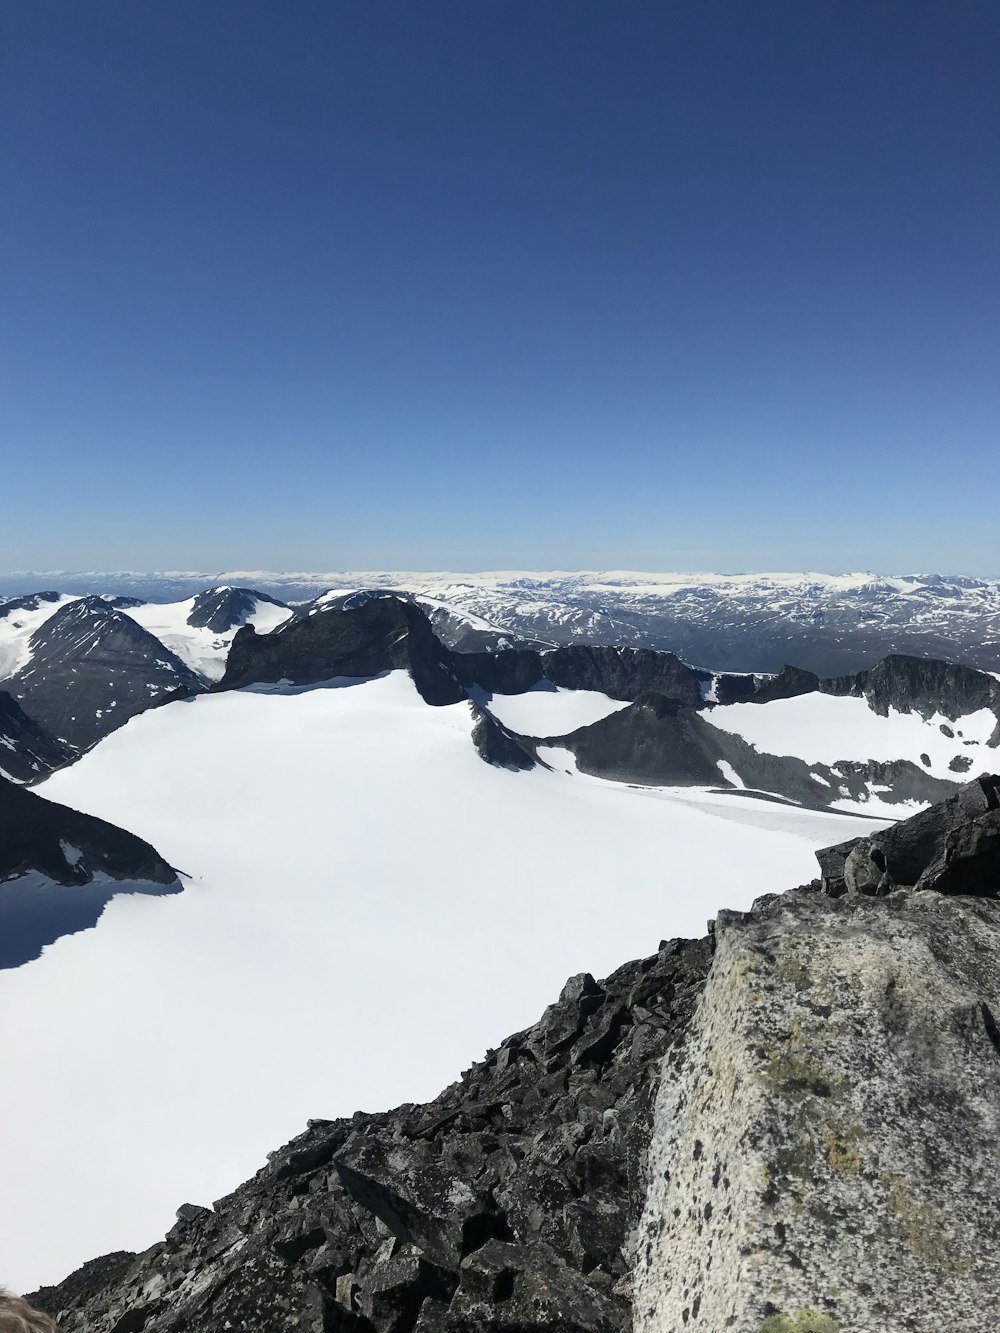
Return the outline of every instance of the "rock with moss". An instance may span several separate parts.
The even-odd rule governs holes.
[[[939,1333],[943,1310],[988,1311],[1000,1306],[1000,1188],[994,1168],[1000,1111],[1000,904],[904,889],[879,898],[800,891],[770,900],[751,914],[723,913],[717,923],[715,960],[688,1043],[666,1058],[650,1158],[651,1187],[640,1228],[635,1280],[637,1333],[861,1333]],[[969,1330],[989,1327],[970,1314],[955,1326]]]

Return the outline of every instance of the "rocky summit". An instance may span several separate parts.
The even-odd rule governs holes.
[[[244,1329],[405,1333],[550,1330],[554,1333],[682,1333],[938,1333],[943,1326],[970,1333],[992,1328],[1000,1290],[994,1239],[1000,1229],[1000,1189],[992,1165],[1000,1124],[1000,849],[995,835],[1000,779],[989,777],[893,829],[819,855],[821,878],[798,890],[761,899],[748,914],[722,912],[704,940],[665,942],[654,956],[627,964],[602,981],[576,975],[533,1028],[514,1034],[432,1103],[339,1121],[314,1121],[252,1180],[212,1206],[183,1203],[165,1240],[142,1254],[111,1254],[31,1297],[70,1333]]]

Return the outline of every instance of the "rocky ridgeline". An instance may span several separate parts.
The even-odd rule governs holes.
[[[431,1104],[312,1125],[250,1181],[210,1209],[184,1204],[166,1240],[142,1254],[109,1255],[32,1298],[70,1333],[158,1333],[218,1330],[395,1333],[550,1330],[554,1333],[616,1333],[634,1325],[651,1333],[723,1333],[930,1333],[991,1328],[1000,1286],[992,1244],[1000,1226],[1000,1190],[991,1164],[1000,1127],[1000,848],[996,842],[1000,780],[992,777],[897,828],[820,855],[823,881],[760,901],[749,914],[721,913],[712,935],[698,942],[672,941],[599,983],[586,974],[573,978],[537,1025],[508,1039]],[[846,871],[867,859],[883,877]]]
[[[0,775],[21,783],[38,781],[77,756],[75,749],[55,737],[27,715],[15,699],[7,691],[0,690]]]

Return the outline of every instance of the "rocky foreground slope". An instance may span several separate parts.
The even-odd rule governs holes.
[[[700,1328],[712,1333],[921,1333],[992,1328],[1000,1292],[1000,1190],[992,1164],[1000,1128],[1000,778],[985,778],[908,823],[820,855],[823,878],[795,892],[761,900],[749,914],[722,913],[706,940],[665,942],[655,956],[626,965],[603,981],[574,976],[536,1026],[513,1036],[431,1104],[333,1122],[315,1121],[249,1182],[211,1208],[186,1203],[165,1241],[140,1255],[107,1255],[32,1297],[69,1331],[291,1330],[411,1333],[546,1329],[566,1333],[616,1333],[632,1326],[654,1333]],[[295,1077],[277,1058],[262,1062],[261,1078]]]

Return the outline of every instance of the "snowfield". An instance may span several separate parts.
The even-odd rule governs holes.
[[[698,936],[719,907],[747,909],[756,896],[813,878],[813,849],[877,828],[872,821],[712,793],[639,789],[544,769],[518,774],[485,765],[472,748],[469,705],[433,709],[423,704],[405,672],[362,683],[335,681],[317,688],[263,687],[176,702],[137,717],[40,788],[41,794],[119,824],[149,841],[191,881],[173,898],[118,897],[95,929],[63,938],[25,967],[0,973],[0,1010],[5,1016],[0,1118],[9,1150],[0,1156],[0,1281],[22,1290],[61,1279],[83,1261],[116,1249],[142,1249],[168,1230],[181,1202],[210,1202],[242,1181],[311,1117],[333,1117],[430,1098],[505,1036],[536,1020],[570,975],[585,969],[600,977],[671,936]],[[521,706],[571,708],[549,695]]]
[[[31,656],[29,641],[32,634],[63,606],[78,598],[62,595],[56,600],[43,602],[34,610],[17,609],[4,616],[0,616],[0,681],[14,675],[29,663]]]
[[[543,683],[519,695],[494,694],[485,700],[490,711],[501,723],[521,735],[533,737],[565,736],[579,728],[590,725],[629,706],[627,702],[617,701],[598,691],[572,690]]]
[[[238,626],[222,632],[187,624],[187,619],[193,609],[195,598],[172,603],[147,603],[141,606],[127,608],[125,613],[156,637],[202,678],[211,682],[219,680],[223,675],[230,645]],[[254,611],[247,616],[245,623],[251,624],[261,633],[269,632],[292,616],[291,609],[258,599]]]
[[[800,758],[807,763],[835,764],[840,761],[909,760],[937,777],[963,781],[966,775],[948,769],[949,762],[956,756],[969,756],[973,761],[970,778],[996,760],[996,750],[982,751],[998,722],[987,708],[953,722],[938,714],[925,721],[917,712],[902,713],[891,708],[886,718],[874,712],[863,698],[812,693],[787,699],[718,706],[701,714],[706,722],[726,732],[740,736],[761,751]],[[941,730],[942,725],[954,732],[951,738]],[[931,765],[927,766],[920,757],[926,753]]]

